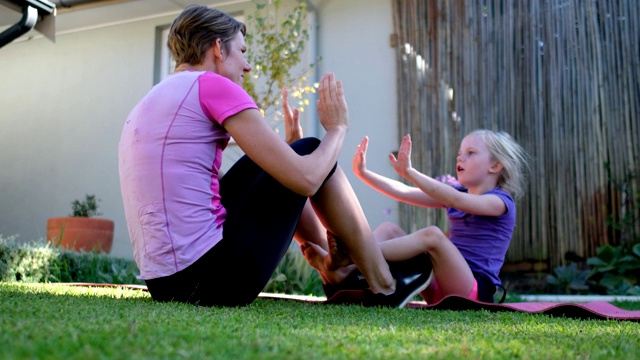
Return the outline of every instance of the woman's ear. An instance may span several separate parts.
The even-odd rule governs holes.
[[[219,38],[218,38],[214,41],[213,45],[214,57],[222,59],[222,58],[223,52],[224,54],[222,40]]]

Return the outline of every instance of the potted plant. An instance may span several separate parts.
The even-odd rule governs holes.
[[[47,241],[57,246],[67,249],[72,249],[78,251],[94,251],[108,253],[111,251],[113,241],[114,223],[112,220],[97,218],[93,217],[101,214],[98,211],[98,200],[95,195],[87,195],[83,201],[75,200],[72,204],[72,214],[66,217],[51,218],[47,220]]]

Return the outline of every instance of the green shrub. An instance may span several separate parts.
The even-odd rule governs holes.
[[[19,243],[16,236],[5,237],[0,234],[0,282],[34,282],[39,283],[72,282],[104,283],[119,284],[144,284],[144,281],[136,278],[139,271],[134,261],[114,257],[103,253],[93,252],[77,252],[56,247],[44,241],[27,243]],[[323,296],[322,282],[316,271],[310,266],[297,248],[291,247],[276,270],[264,291],[271,292],[304,295]]]
[[[607,244],[596,249],[596,256],[587,259],[588,269],[579,269],[575,263],[555,268],[553,274],[547,276],[547,283],[554,289],[567,294],[580,293],[585,293],[615,295],[640,295],[640,242],[631,246],[626,245],[614,246]]]
[[[78,252],[55,247],[45,242],[17,243],[16,236],[6,237],[0,236],[0,281],[11,282],[79,282],[129,284],[143,284],[136,277],[139,272],[134,261],[113,257],[103,253],[91,252]]]
[[[619,209],[610,209],[606,221],[607,226],[614,232],[617,246],[606,244],[596,250],[596,255],[587,259],[586,264],[591,267],[586,277],[584,271],[578,272],[574,263],[573,268],[562,266],[554,269],[554,274],[547,277],[547,283],[557,289],[563,289],[569,293],[575,291],[584,291],[586,286],[591,293],[614,295],[640,295],[640,227],[640,191],[636,190],[635,196],[633,195],[634,181],[638,178],[634,169],[630,170],[620,179],[614,179],[609,162],[604,164],[610,185],[615,192],[619,194]]]
[[[589,270],[585,270],[579,269],[575,263],[572,264],[555,268],[553,274],[548,275],[546,279],[547,283],[561,292],[565,294],[578,293],[585,293],[589,288],[586,281],[590,274]]]
[[[296,244],[292,243],[292,245],[288,250],[280,264],[278,266],[264,290],[265,292],[307,295],[324,296],[324,292],[322,288],[322,281],[316,270],[310,266],[298,248]]]
[[[640,287],[638,282],[640,279],[640,242],[632,246],[627,246],[623,245],[615,247],[607,244],[597,249],[596,256],[588,259],[587,264],[593,267],[589,277],[592,286],[597,292],[604,293],[611,295],[640,295]]]

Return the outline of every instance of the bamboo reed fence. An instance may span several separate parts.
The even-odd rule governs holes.
[[[597,248],[607,243],[616,245],[625,241],[637,241],[640,234],[638,214],[640,171],[640,2],[633,0],[486,0],[482,1],[444,0],[393,0],[394,26],[392,44],[396,49],[399,93],[398,116],[400,134],[412,133],[414,167],[428,175],[455,174],[455,159],[460,141],[472,129],[485,128],[509,132],[532,156],[527,195],[518,202],[517,223],[506,262],[543,261],[552,267],[565,264],[565,253],[572,252],[583,257],[593,256]],[[430,225],[448,226],[445,212],[401,205],[401,224],[408,231]],[[606,224],[611,215],[616,221],[631,214],[637,221],[622,232]]]

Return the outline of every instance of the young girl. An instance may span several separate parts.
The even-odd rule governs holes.
[[[429,208],[446,208],[450,224],[449,238],[437,227],[431,226],[407,235],[399,226],[389,223],[382,224],[373,232],[387,261],[400,261],[427,252],[431,259],[435,278],[421,295],[429,303],[436,303],[449,295],[456,295],[482,301],[492,302],[496,287],[502,285],[498,276],[503,263],[515,225],[516,209],[512,195],[517,198],[522,196],[525,181],[523,173],[527,163],[525,151],[506,133],[487,130],[476,130],[467,135],[462,141],[457,159],[456,171],[459,185],[453,186],[434,179],[415,170],[411,164],[411,139],[409,134],[403,138],[397,158],[392,154],[388,155],[396,172],[416,186],[410,186],[375,173],[366,168],[367,136],[359,145],[353,159],[353,172],[364,182],[376,190],[398,201]]]

